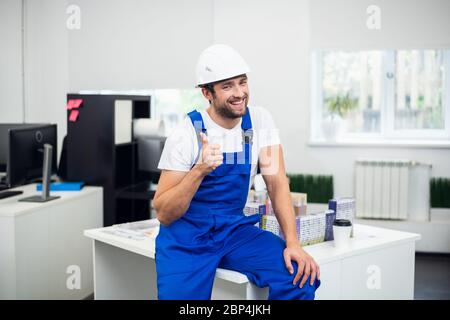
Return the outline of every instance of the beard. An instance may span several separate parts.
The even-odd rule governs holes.
[[[245,115],[247,111],[248,99],[248,95],[244,95],[243,100],[245,101],[245,105],[242,111],[238,111],[229,106],[233,100],[231,99],[219,104],[214,104],[216,112],[221,116],[225,118],[232,119],[240,118],[241,117]]]

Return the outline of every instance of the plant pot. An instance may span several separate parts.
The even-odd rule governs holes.
[[[322,122],[322,128],[323,136],[326,141],[336,141],[342,132],[343,122],[341,118],[337,116],[333,116],[335,117],[331,117],[325,118]]]

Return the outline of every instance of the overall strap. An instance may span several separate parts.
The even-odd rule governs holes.
[[[196,132],[197,141],[198,143],[198,153],[194,162],[194,164],[197,162],[200,155],[200,153],[202,145],[202,139],[200,135],[200,133],[202,133],[207,134],[206,130],[201,113],[196,110],[193,110],[187,114],[191,120],[192,123]]]
[[[242,119],[241,127],[244,131],[250,129],[252,129],[252,123],[250,115],[249,107],[248,106],[245,114]]]
[[[243,144],[248,144],[252,145],[253,143],[253,134],[252,123],[248,106],[245,114],[242,119],[241,125],[243,138]]]
[[[247,164],[251,163],[251,153],[253,142],[253,134],[252,123],[250,115],[250,111],[248,107],[247,108],[246,112],[242,119],[241,125],[242,131],[242,142],[244,155],[244,159],[239,155],[237,158],[237,163],[241,164],[243,160],[244,162],[242,163],[247,163]]]

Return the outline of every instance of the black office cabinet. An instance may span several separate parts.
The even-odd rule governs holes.
[[[102,186],[104,194],[104,226],[120,223],[142,220],[150,218],[150,201],[153,196],[154,192],[148,191],[149,181],[138,169],[138,143],[132,136],[132,120],[138,118],[150,118],[150,96],[109,95],[89,94],[67,94],[67,100],[79,99],[83,101],[78,109],[68,110],[67,135],[67,181],[82,181],[89,185]],[[79,111],[78,117],[74,122],[70,117],[73,110]]]

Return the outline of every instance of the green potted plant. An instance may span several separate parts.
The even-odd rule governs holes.
[[[343,123],[343,119],[347,113],[355,109],[358,105],[358,99],[351,96],[349,92],[344,93],[346,94],[338,94],[325,98],[325,105],[327,109],[327,115],[324,119],[322,123],[322,129],[324,136],[326,140],[336,140],[342,130]]]

